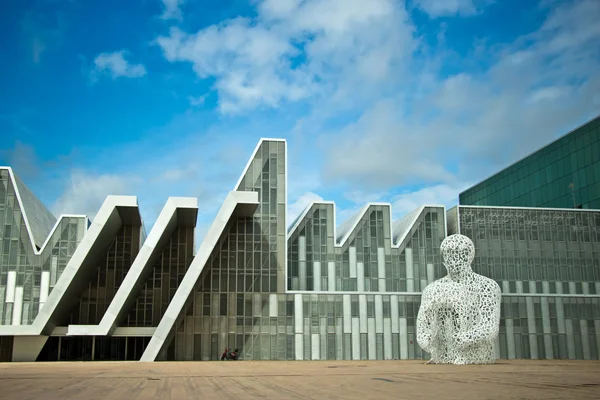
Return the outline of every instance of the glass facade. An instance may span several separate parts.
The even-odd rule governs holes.
[[[343,244],[334,237],[334,204],[313,204],[291,233],[288,240],[288,286],[289,290],[314,291],[395,292],[420,292],[428,282],[443,276],[439,250],[441,241],[446,237],[444,208],[426,207],[418,217],[401,243],[396,243],[400,238],[392,232],[391,214],[390,205],[369,205]]]
[[[430,356],[421,350],[416,341],[416,322],[422,289],[446,274],[438,248],[448,233],[461,233],[471,238],[475,245],[474,271],[497,281],[503,291],[502,316],[496,354],[501,358],[598,359],[600,346],[600,211],[591,210],[458,206],[446,213],[443,207],[425,206],[394,222],[389,204],[368,204],[339,228],[335,226],[335,205],[325,202],[311,204],[287,231],[286,226],[286,142],[279,140],[262,140],[235,190],[257,192],[259,203],[253,215],[232,213],[216,242],[200,271],[194,261],[194,223],[177,219],[177,226],[170,226],[144,271],[111,336],[66,336],[69,324],[98,325],[139,253],[144,236],[141,220],[123,217],[114,237],[104,237],[95,262],[96,268],[82,284],[74,304],[43,346],[37,360],[139,360],[165,318],[175,320],[172,330],[164,329],[158,358],[168,360],[219,360],[224,348],[238,349],[241,360],[353,360],[426,359]],[[23,295],[20,323],[31,323],[45,295],[39,287],[52,288],[83,235],[85,218],[65,218],[39,255],[34,255],[8,175],[0,175],[0,226],[2,230],[0,305],[2,325],[14,324],[15,288]],[[0,360],[9,360],[19,337],[0,336]],[[201,273],[197,281],[183,283],[187,272]],[[167,310],[170,304],[177,304],[177,310]]]
[[[472,270],[497,281],[503,292],[502,314],[499,339],[499,354],[501,358],[599,359],[600,336],[600,211],[562,210],[457,206],[448,212],[449,234],[460,233],[471,238],[475,244],[476,254]]]
[[[459,204],[464,205],[538,207],[600,209],[600,116],[543,148],[478,184],[468,189],[459,195]]]
[[[14,184],[8,169],[0,169],[0,262],[0,325],[31,325],[48,295],[52,290],[82,238],[87,227],[87,219],[83,217],[70,217],[62,218],[42,249],[38,250],[44,244],[32,244],[25,222],[24,214],[27,210],[21,210]],[[38,219],[34,210],[33,217],[26,213],[28,219],[36,221],[37,229],[50,233],[55,221],[47,219],[48,212],[46,209]],[[40,209],[37,203],[30,210]],[[51,227],[41,225],[47,222]],[[20,190],[25,186],[20,182]]]
[[[247,359],[271,358],[271,348],[277,349],[277,341],[269,342],[271,329],[277,329],[277,317],[271,322],[268,305],[272,294],[285,292],[286,202],[286,158],[285,141],[263,141],[257,150],[238,186],[237,191],[254,191],[258,193],[260,204],[252,217],[236,217],[230,224],[213,251],[190,299],[190,304],[182,321],[176,328],[176,334],[167,351],[167,358],[179,360],[206,359],[218,359],[226,346],[243,349],[242,356]]]

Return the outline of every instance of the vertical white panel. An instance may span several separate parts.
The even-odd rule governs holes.
[[[567,319],[565,320],[566,330],[567,348],[568,358],[571,359],[575,359],[576,357],[574,338],[573,329],[573,323],[572,319]]]
[[[294,312],[295,330],[294,332],[299,334],[303,333],[303,294],[294,294]]]
[[[292,277],[291,280],[292,290],[299,290],[300,286],[299,285],[299,278],[297,277]]]
[[[352,360],[360,360],[360,338],[359,325],[360,325],[358,317],[353,317],[352,320]]]
[[[564,282],[556,282],[555,285],[556,293],[559,294],[563,294],[563,287],[562,283]]]
[[[399,333],[399,321],[398,296],[396,295],[391,295],[390,299],[391,319],[391,327],[392,333]]]
[[[278,315],[278,295],[276,294],[270,294],[269,297],[269,316],[272,317],[277,317]]]
[[[384,328],[383,336],[384,348],[384,359],[389,360],[393,359],[392,358],[392,349],[391,326],[391,318],[384,318],[383,328]]]
[[[501,356],[500,349],[500,338],[498,334],[494,342],[494,345],[495,355],[498,360]]]
[[[408,359],[408,345],[407,324],[407,320],[404,316],[399,318],[400,328],[400,335],[399,333],[400,341],[400,359]]]
[[[556,298],[555,301],[557,320],[557,329],[559,334],[565,334],[566,332],[566,325],[564,311],[563,299],[561,298]],[[558,290],[558,286],[557,284],[557,288]]]
[[[360,293],[365,291],[365,280],[364,267],[364,263],[362,262],[358,262],[357,265],[357,289]]]
[[[576,286],[575,282],[568,282],[569,294],[577,294],[576,287]]]
[[[375,295],[375,317],[376,329],[376,333],[383,333],[383,302],[382,295]]]
[[[528,327],[531,359],[539,359],[539,355],[538,350],[536,333],[535,312],[534,305],[532,297],[526,297],[526,304]]]
[[[596,294],[600,294],[600,282],[595,282],[595,292]],[[598,351],[600,352],[600,347]]]
[[[553,349],[551,337],[551,331],[550,316],[548,298],[542,296],[541,301],[541,307],[542,319],[544,338],[544,343],[545,359],[553,359]]]
[[[351,296],[346,294],[342,296],[343,302],[343,322],[344,328],[343,333],[351,333],[352,328],[351,313]]]
[[[354,247],[349,247],[349,272],[350,278],[357,278],[357,257],[356,248]]]
[[[432,283],[435,279],[434,265],[432,263],[428,263],[427,266],[427,279],[428,283]]]
[[[377,251],[377,256],[378,274],[378,278],[386,278],[385,271],[385,255],[384,248],[378,248]]]
[[[588,295],[590,294],[589,287],[589,282],[582,282],[582,292],[584,295]]]
[[[412,249],[410,248],[406,248],[405,250],[406,262],[406,270],[407,288],[407,292],[414,292],[414,283],[413,256]]]
[[[516,281],[515,284],[516,293],[523,293],[523,282],[521,281]]]
[[[386,279],[385,268],[385,253],[383,248],[378,248],[377,251],[378,279],[379,277],[379,292],[386,292],[387,290],[385,277]]]
[[[537,293],[536,290],[536,282],[534,281],[528,281],[529,289],[529,293]]]
[[[304,358],[304,347],[303,334],[299,333],[295,333],[295,359],[298,360],[303,360]]]
[[[7,278],[7,282],[6,295],[5,302],[8,303],[14,303],[15,299],[16,276],[16,271],[8,271]]]
[[[307,286],[307,282],[306,259],[306,236],[298,236],[299,256],[299,266],[298,264],[299,272],[299,290],[306,290]]]
[[[549,294],[550,292],[550,283],[547,281],[543,281],[542,284],[542,292],[545,294]]]
[[[22,314],[23,300],[23,287],[15,287],[15,296],[13,308],[12,321],[12,325],[21,325]]]
[[[57,256],[53,256],[51,257],[50,278],[50,287],[54,287],[58,278],[58,258]]]
[[[333,261],[329,261],[328,264],[328,291],[332,292],[336,290],[335,281],[336,281],[335,270],[335,262]]]
[[[587,320],[580,319],[582,320],[579,321],[580,325],[581,341],[582,342],[583,356],[584,360],[588,360],[591,359],[591,352],[590,348],[588,328],[588,324]]]
[[[48,271],[42,271],[41,274],[40,296],[39,300],[41,304],[42,303],[45,303],[49,293],[50,281],[50,272]]]
[[[338,360],[342,360],[344,359],[343,348],[343,326],[337,323],[335,328],[336,334],[336,359]]]
[[[320,291],[321,289],[321,262],[317,261],[313,261],[313,274],[314,290],[316,291]]]
[[[420,280],[420,291],[424,290],[427,285],[427,279],[423,278],[421,279]]]
[[[503,294],[510,293],[510,289],[509,282],[505,280],[503,280],[502,283],[502,292]]]
[[[320,360],[320,337],[318,333],[316,333],[311,335],[311,359],[314,360]]]
[[[371,360],[375,360],[377,359],[376,348],[376,341],[375,322],[375,318],[368,318],[368,359]]]
[[[513,319],[506,319],[505,322],[506,327],[507,347],[507,358],[510,359],[514,359],[516,358],[515,349],[515,343],[514,326]]]
[[[364,295],[359,295],[359,310],[360,328],[359,332],[362,333],[367,333],[367,302],[366,295],[362,294]]]

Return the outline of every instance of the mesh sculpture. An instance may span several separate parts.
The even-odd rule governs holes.
[[[485,364],[494,363],[496,359],[494,343],[499,331],[501,300],[500,286],[493,280],[473,272],[471,266],[475,253],[473,242],[466,236],[456,234],[448,237],[441,244],[442,259],[449,275],[431,283],[424,289],[417,319],[417,340],[422,349],[431,354],[430,363],[451,364]]]

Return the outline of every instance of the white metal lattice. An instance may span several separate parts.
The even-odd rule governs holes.
[[[496,359],[494,345],[499,329],[501,298],[501,290],[497,283],[493,280],[473,272],[471,266],[475,254],[474,243],[466,236],[456,234],[447,237],[441,244],[441,250],[443,262],[448,272],[448,275],[428,285],[423,292],[417,320],[417,340],[422,349],[431,354],[431,363],[461,364],[481,364],[494,363]]]

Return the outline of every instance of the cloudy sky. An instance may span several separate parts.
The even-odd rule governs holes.
[[[107,194],[137,194],[146,225],[151,226],[169,196],[193,196],[199,199],[198,235],[203,236],[228,191],[232,189],[260,137],[288,139],[290,222],[311,200],[336,200],[341,220],[368,201],[391,201],[396,218],[424,203],[454,205],[460,191],[600,113],[600,1],[596,0],[170,0],[105,1],[61,0],[4,0],[0,22],[0,164],[9,164],[54,213],[84,213],[93,217]]]

